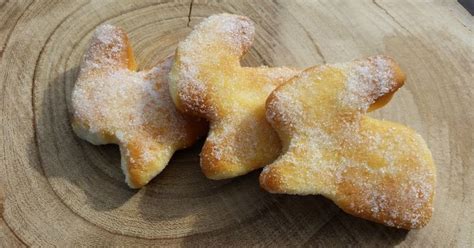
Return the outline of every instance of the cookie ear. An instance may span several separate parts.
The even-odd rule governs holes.
[[[214,15],[201,22],[187,38],[184,42],[180,43],[177,51],[180,55],[185,56],[190,60],[205,61],[220,61],[223,57],[226,60],[230,59],[238,63],[240,58],[250,48],[253,41],[255,29],[254,24],[249,18],[242,16],[227,14],[220,14]]]
[[[90,46],[84,56],[84,60],[81,68],[80,77],[84,77],[95,76],[120,69],[136,70],[137,66],[135,60],[126,32],[120,28],[107,24],[105,24],[97,28],[92,38]]]
[[[372,111],[382,107],[390,101],[393,95],[399,88],[403,86],[406,78],[399,66],[393,59],[387,56],[375,56],[345,64],[342,66],[347,78],[347,91],[344,97],[346,103],[354,107],[359,108],[363,111]]]
[[[375,99],[373,103],[369,106],[368,112],[370,112],[380,108],[386,105],[392,98],[394,94],[398,89],[404,85],[406,79],[406,75],[405,74],[401,69],[399,65],[392,59],[388,57],[383,56],[378,58],[387,62],[391,70],[392,74],[392,79],[393,81],[391,85],[392,86],[388,91],[388,92],[381,96]]]
[[[195,28],[186,39],[180,43],[176,51],[174,66],[170,74],[171,81],[170,86],[171,95],[177,108],[184,112],[191,113],[199,116],[213,118],[201,106],[205,104],[206,100],[206,96],[202,84],[196,83],[197,80],[207,81],[211,77],[222,77],[234,72],[228,69],[240,66],[240,59],[248,50],[252,44],[255,30],[253,22],[247,17],[228,14],[220,14],[211,16],[199,24]]]

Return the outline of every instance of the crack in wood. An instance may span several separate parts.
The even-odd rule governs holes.
[[[317,42],[313,39],[308,31],[302,24],[298,22],[301,26],[306,35],[310,40],[314,47],[315,47],[316,51],[321,58],[324,65],[325,64],[327,63],[325,56],[323,55],[321,50]]]
[[[12,228],[8,223],[3,216],[3,211],[1,216],[0,217],[2,221],[3,219],[3,222],[7,228],[8,228],[12,235],[16,238],[18,242],[22,243],[25,247],[28,247],[28,244],[20,237],[18,235]]]
[[[411,34],[411,32],[404,26],[391,14],[375,0],[372,0],[372,3],[380,9],[387,15],[400,27],[408,33]]]
[[[189,7],[188,17],[188,21],[186,26],[189,27],[190,27],[191,18],[193,6],[194,0],[191,0]]]
[[[0,51],[0,60],[3,56],[3,54],[8,43],[10,39],[11,35],[15,29],[18,23],[23,17],[26,12],[27,12],[30,7],[34,2],[35,1],[31,1],[26,7],[24,11],[21,14],[18,19],[16,19],[14,24],[11,30],[8,34],[5,42],[2,46],[2,49]],[[2,5],[3,7],[3,4]]]

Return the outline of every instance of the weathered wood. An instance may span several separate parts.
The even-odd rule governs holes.
[[[59,245],[167,245],[180,246],[211,245],[250,246],[254,245],[355,246],[474,246],[474,207],[473,84],[474,60],[473,19],[456,1],[381,1],[193,1],[182,1],[65,1],[58,3],[47,1],[0,1],[0,44],[1,122],[0,203],[3,213],[0,222],[0,246]],[[372,115],[406,124],[417,130],[427,141],[438,167],[438,180],[434,217],[425,228],[408,232],[379,225],[347,215],[323,197],[272,195],[260,190],[258,184],[258,171],[233,180],[211,181],[202,176],[198,163],[200,144],[177,154],[166,169],[144,189],[137,191],[127,189],[120,170],[118,149],[114,146],[94,146],[76,137],[71,130],[68,117],[68,101],[82,55],[93,30],[99,24],[107,22],[121,26],[128,31],[141,68],[149,67],[173,51],[180,40],[204,17],[221,11],[247,15],[257,23],[257,35],[254,47],[244,61],[246,65],[286,65],[304,67],[321,63],[339,62],[381,53],[393,56],[408,74],[407,84],[397,94],[390,104]]]

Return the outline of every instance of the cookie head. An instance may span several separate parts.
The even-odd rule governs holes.
[[[119,144],[122,158],[122,169],[126,177],[126,181],[131,188],[138,188],[143,186],[164,169],[175,150],[189,146],[205,132],[205,123],[195,118],[188,117],[176,110],[169,94],[168,75],[172,62],[172,57],[168,58],[150,70],[135,72],[137,66],[126,33],[121,29],[108,24],[98,27],[85,54],[77,81],[74,87],[72,95],[72,127],[78,136],[96,145],[112,143]]]
[[[302,74],[277,88],[267,100],[266,109],[267,118],[280,136],[283,146],[283,154],[273,163],[265,167],[260,176],[261,186],[269,192],[306,195],[311,194],[320,194],[331,199],[346,212],[364,218],[391,226],[409,229],[423,227],[431,217],[435,183],[435,167],[429,151],[423,139],[413,130],[400,124],[374,119],[367,116],[367,112],[381,107],[389,101],[394,92],[404,84],[405,76],[393,59],[383,56],[377,56],[344,64],[317,66],[306,70]]]
[[[240,66],[240,58],[249,50],[253,40],[255,30],[253,22],[246,17],[227,14],[222,14],[209,17],[199,24],[177,48],[174,64],[170,76],[170,87],[171,95],[175,104],[180,111],[207,119],[210,123],[210,130],[201,154],[201,169],[207,177],[213,179],[221,179],[239,176],[261,167],[271,162],[278,156],[281,146],[278,137],[265,118],[265,100],[274,88],[299,73],[295,70],[281,67],[277,68],[261,67],[252,68]]]

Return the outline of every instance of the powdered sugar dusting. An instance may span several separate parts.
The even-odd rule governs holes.
[[[177,69],[172,71],[171,78],[177,86],[177,91],[181,100],[189,105],[196,112],[211,118],[215,117],[216,110],[208,111],[199,108],[204,105],[207,90],[208,90],[207,79],[200,75],[200,65],[213,65],[218,66],[222,61],[220,60],[224,57],[234,56],[234,63],[239,63],[238,59],[250,46],[252,42],[255,30],[254,26],[252,21],[246,17],[228,14],[220,14],[208,17],[194,28],[187,38],[179,44],[177,51],[178,58]],[[203,112],[212,112],[205,114]]]
[[[175,108],[170,97],[166,77],[170,67],[170,60],[148,72],[133,72],[125,69],[121,69],[104,74],[98,77],[77,81],[72,97],[74,113],[74,118],[86,123],[90,133],[104,132],[115,135],[119,141],[125,144],[137,137],[144,137],[144,146],[147,141],[154,143],[167,142],[174,140],[178,142],[185,138],[185,119]],[[147,154],[143,154],[143,158],[151,158]]]
[[[289,87],[284,89],[287,91],[273,91],[273,99],[267,105],[266,117],[269,122],[275,125],[275,118],[283,126],[290,128],[295,128],[296,123],[293,122],[300,119],[298,118],[304,118],[304,107],[303,103],[293,96],[296,94],[297,89]]]
[[[105,70],[113,68],[123,67],[129,61],[124,61],[126,59],[126,34],[120,29],[108,24],[105,24],[98,27],[94,33],[90,46],[84,57],[81,69],[83,72],[87,72],[93,74],[97,72],[97,70]]]
[[[232,52],[239,56],[250,46],[253,40],[255,29],[253,23],[249,18],[241,16],[228,14],[220,14],[216,15],[213,15],[207,18],[195,27],[188,37],[184,41],[179,44],[179,48],[183,53],[193,57],[194,55],[198,59],[213,57],[202,53],[202,50],[207,46],[218,45],[223,47],[223,53]]]
[[[312,189],[323,182],[327,182],[312,192],[316,194],[322,194],[332,199],[344,210],[359,216],[397,227],[412,228],[423,226],[432,213],[431,203],[434,192],[435,173],[429,151],[421,137],[410,129],[398,124],[371,119],[365,116],[367,109],[375,100],[399,87],[404,82],[395,82],[393,61],[386,57],[378,56],[362,60],[333,66],[327,65],[313,68],[304,72],[296,78],[280,87],[272,93],[267,104],[267,118],[280,135],[286,151],[275,163],[268,166],[261,174],[264,179],[273,166],[282,166],[291,165],[300,167],[287,175],[279,175],[278,182],[287,192],[308,194],[308,188]],[[306,181],[299,185],[294,185],[295,177],[308,178],[316,181]]]
[[[201,164],[206,172],[206,166],[219,167],[218,163],[223,164],[227,171],[216,172],[213,176],[222,178],[241,175],[268,163],[277,157],[280,149],[278,137],[265,118],[264,104],[267,97],[281,83],[296,75],[299,71],[290,68],[244,67],[240,66],[240,58],[251,46],[255,30],[253,22],[246,17],[228,14],[212,15],[196,26],[189,36],[179,44],[176,54],[176,61],[170,74],[173,96],[179,108],[185,111],[208,119],[211,124],[210,131],[202,154]]]
[[[94,37],[97,39],[98,43],[102,43],[104,45],[109,45],[121,44],[121,38],[117,35],[117,31],[121,33],[117,28],[112,25],[108,24],[104,24],[97,28],[95,32]]]
[[[387,57],[383,56],[375,56],[365,60],[359,61],[355,63],[341,64],[338,67],[348,70],[346,82],[346,88],[347,92],[344,93],[342,101],[348,104],[366,111],[370,105],[379,97],[391,91],[395,87],[394,72]]]
[[[80,73],[72,94],[73,124],[81,129],[77,131],[80,136],[94,143],[119,143],[123,147],[127,147],[129,143],[133,143],[139,153],[129,160],[139,159],[141,161],[129,161],[145,164],[156,159],[157,148],[162,150],[179,148],[185,140],[189,139],[187,129],[188,122],[185,117],[176,110],[170,96],[168,85],[168,73],[171,69],[172,59],[170,58],[148,72],[136,72],[128,70],[129,60],[127,37],[123,30],[110,25],[102,25],[95,32],[88,50],[85,54]],[[124,154],[131,152],[124,148]]]
[[[355,204],[349,207],[350,211],[378,220],[382,220],[385,224],[396,227],[415,228],[424,225],[432,210],[431,203],[434,190],[434,181],[435,175],[429,161],[423,158],[424,154],[420,148],[425,146],[423,141],[413,137],[409,130],[399,127],[386,129],[383,134],[369,130],[364,130],[358,134],[359,138],[354,140],[356,147],[364,147],[363,152],[373,159],[367,161],[358,157],[344,157],[341,161],[336,173],[336,183],[339,188],[336,198],[345,203],[350,202]],[[349,194],[355,191],[356,195]]]

